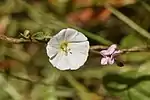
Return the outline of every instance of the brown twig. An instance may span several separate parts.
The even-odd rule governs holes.
[[[12,43],[25,43],[28,42],[37,43],[40,42],[34,39],[26,39],[20,38],[20,39],[9,37],[4,35],[0,35],[0,40],[1,40]],[[129,52],[141,52],[150,50],[150,46],[148,44],[147,46],[135,47],[128,49],[122,49],[120,53],[121,54]],[[98,45],[94,45],[96,46],[91,46],[90,49],[91,52],[98,54],[100,54],[100,52],[98,51],[105,49],[109,48],[107,47],[109,46]]]
[[[24,39],[22,38],[18,39],[10,37],[4,35],[0,35],[0,40],[1,40],[11,43],[23,43],[30,42],[37,43],[38,41],[34,39]]]
[[[127,49],[121,49],[120,55],[121,54],[122,54],[130,52],[145,52],[150,50],[150,46],[148,44],[147,46],[143,46],[137,47],[137,46]],[[108,48],[108,46],[96,45],[97,46],[92,46],[90,47],[90,51],[97,54],[100,54],[100,51]]]

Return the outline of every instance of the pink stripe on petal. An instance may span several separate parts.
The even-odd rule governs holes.
[[[117,50],[113,53],[116,54],[122,53],[121,52],[121,50]]]
[[[108,61],[109,64],[114,64],[115,61],[114,58],[109,58]]]
[[[114,53],[117,47],[117,46],[118,45],[114,44],[112,45],[107,49],[107,53],[110,55]]]
[[[104,50],[100,51],[100,54],[103,56],[105,56],[109,55],[107,51],[108,50]]]
[[[112,57],[114,57],[120,54],[118,53],[121,53],[121,50],[119,50],[115,51],[112,55]]]
[[[105,57],[101,59],[101,64],[104,65],[108,64],[108,61],[109,57]]]

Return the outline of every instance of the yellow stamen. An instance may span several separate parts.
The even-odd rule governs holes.
[[[64,41],[60,43],[60,50],[61,50],[66,53],[68,52],[68,42]]]

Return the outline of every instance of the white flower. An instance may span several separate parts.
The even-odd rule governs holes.
[[[52,37],[48,43],[46,48],[47,52],[48,57],[49,55],[49,60],[53,66],[61,70],[75,70],[81,67],[86,61],[88,56],[89,48],[89,43],[86,36],[80,32],[77,31],[77,30],[69,28],[65,29],[62,29],[59,33]]]

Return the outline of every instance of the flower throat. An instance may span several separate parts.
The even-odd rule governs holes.
[[[66,56],[70,50],[70,48],[68,48],[68,42],[64,41],[62,43],[61,41],[60,47],[61,51],[65,52]],[[70,51],[70,53],[71,53],[71,52]]]

